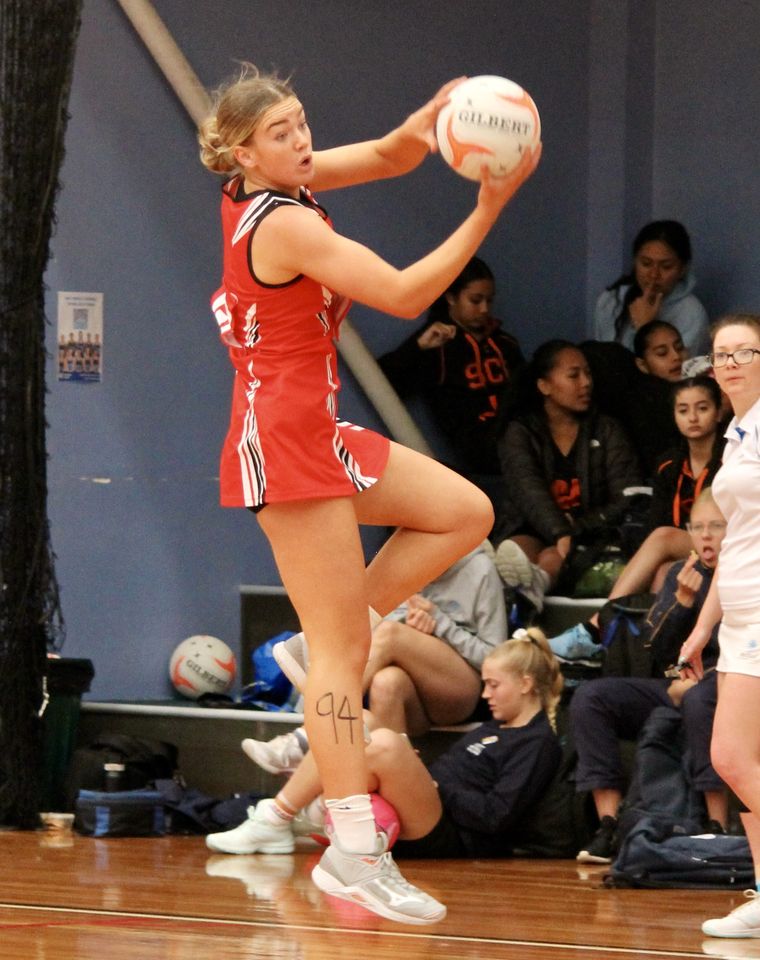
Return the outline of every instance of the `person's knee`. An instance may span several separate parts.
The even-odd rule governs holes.
[[[369,744],[366,749],[366,754],[369,767],[373,771],[385,765],[392,765],[402,753],[410,747],[408,739],[404,735],[385,727],[372,730]]]
[[[712,766],[717,774],[726,784],[740,792],[740,785],[748,778],[748,760],[743,751],[741,744],[737,745],[733,741],[719,737],[714,737],[711,745],[710,756]]]
[[[569,710],[571,721],[575,724],[582,724],[590,716],[598,717],[599,714],[607,714],[609,699],[607,692],[607,686],[604,678],[583,682],[576,689],[570,701]]]
[[[405,700],[413,685],[407,674],[400,667],[390,666],[378,671],[371,680],[369,691],[369,711],[381,713],[385,704],[397,704]]]
[[[395,641],[399,634],[402,625],[396,621],[384,619],[375,627],[372,633],[370,652],[370,656],[377,655],[385,656],[390,654],[393,648]]]
[[[494,511],[492,503],[486,494],[476,486],[466,481],[457,492],[456,501],[451,503],[452,512],[450,520],[450,529],[461,534],[469,549],[473,549],[485,539],[491,531],[494,523]]]

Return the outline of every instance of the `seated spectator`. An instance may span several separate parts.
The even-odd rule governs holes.
[[[644,477],[650,480],[653,476],[663,452],[677,444],[680,438],[673,419],[671,385],[681,379],[681,367],[687,355],[677,330],[671,325],[658,320],[636,331],[633,353],[618,343],[589,341],[580,345],[592,371],[596,404],[600,411],[617,419],[626,430],[638,455]]]
[[[682,379],[682,367],[689,354],[678,330],[666,321],[654,320],[637,330],[634,337],[633,350],[637,366],[643,374],[673,383]]]
[[[680,647],[692,629],[711,583],[726,525],[708,487],[702,492],[692,508],[693,555],[672,567],[647,617],[648,636],[642,634],[641,643],[651,642],[655,665],[652,678],[628,677],[606,677],[582,682],[575,691],[570,705],[571,729],[578,755],[575,786],[578,792],[591,791],[599,819],[599,830],[576,859],[587,862],[609,863],[616,851],[617,811],[623,796],[624,778],[618,739],[635,739],[655,706],[681,706],[688,745],[689,771],[693,786],[704,794],[709,830],[722,833],[727,825],[728,801],[725,786],[710,764],[710,740],[717,693],[716,671],[712,671],[700,682],[667,679],[663,674],[678,661]],[[717,661],[717,629],[707,655],[710,666]]]
[[[621,426],[612,418],[596,412],[592,405],[592,378],[584,354],[569,341],[551,340],[537,349],[528,366],[520,373],[513,415],[499,442],[503,479],[503,496],[492,540],[496,548],[496,566],[505,582],[526,597],[537,610],[542,609],[544,596],[557,582],[575,546],[611,541],[617,537],[616,522],[624,507],[624,489],[640,482],[637,458]]]
[[[724,440],[722,428],[722,393],[715,380],[704,375],[677,382],[672,391],[673,418],[681,438],[679,444],[663,455],[654,482],[649,521],[649,533],[617,579],[607,598],[612,599],[646,591],[657,592],[672,561],[686,559],[692,547],[692,539],[687,529],[692,505],[703,489],[707,489],[720,466]],[[555,649],[574,649],[579,644],[599,644],[598,614],[594,614],[588,621],[573,626],[551,641]]]
[[[490,312],[495,290],[493,274],[484,261],[474,257],[447,291],[430,308],[424,325],[397,348],[378,359],[379,365],[401,397],[419,395],[425,400],[442,432],[447,438],[457,459],[456,468],[469,477],[497,475],[499,470],[496,442],[497,419],[508,382],[524,361],[517,340],[504,330]]]
[[[690,355],[704,354],[709,351],[708,317],[704,307],[693,292],[695,282],[691,269],[692,256],[690,238],[685,228],[677,221],[663,220],[649,223],[640,230],[633,243],[633,262],[630,271],[619,278],[598,297],[594,313],[595,338],[600,341],[616,341],[631,349],[636,331],[656,319],[668,321],[677,329]]]
[[[400,822],[400,838],[393,851],[397,857],[452,858],[509,856],[520,840],[520,826],[552,781],[561,760],[561,750],[552,726],[562,684],[558,665],[540,631],[530,630],[524,638],[508,640],[487,655],[482,666],[483,694],[493,718],[466,734],[427,769],[407,738],[389,729],[374,729],[366,749],[369,792],[377,792],[395,808]],[[260,801],[243,824],[233,830],[207,836],[207,845],[217,852],[247,854],[258,852],[287,853],[294,849],[293,818],[304,807],[315,817],[314,801],[320,793],[318,773],[309,753],[275,798]]]
[[[480,671],[485,656],[508,637],[507,617],[503,586],[490,554],[482,546],[458,561],[417,596],[412,597],[374,628],[364,679],[369,708],[379,725],[412,735],[421,735],[433,726],[456,724],[469,719],[477,707],[481,691]]]
[[[421,595],[410,598],[374,628],[364,682],[369,708],[379,725],[412,735],[424,734],[431,726],[456,724],[469,719],[477,707],[481,692],[480,672],[484,657],[508,636],[507,617],[502,583],[489,553],[481,546],[459,560],[423,590]],[[267,741],[245,739],[242,744],[247,756],[272,773],[290,773],[302,758],[308,746],[305,730],[301,727]]]

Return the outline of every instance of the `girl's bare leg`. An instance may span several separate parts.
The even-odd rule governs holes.
[[[388,666],[376,673],[371,682],[368,693],[369,709],[377,719],[380,726],[401,733],[405,733],[414,736],[420,735],[430,729],[431,724],[413,682],[405,671],[395,666]]]
[[[692,547],[692,540],[687,532],[674,527],[658,527],[648,536],[627,564],[611,589],[608,600],[650,590],[659,567],[666,562],[687,558]],[[598,625],[598,614],[594,614],[590,621]]]
[[[400,836],[405,839],[416,839],[429,833],[441,818],[442,806],[435,783],[406,736],[384,728],[372,730],[371,741],[366,747],[368,778],[363,789],[381,794],[396,810],[401,825]],[[280,793],[292,809],[300,810],[318,796],[321,791],[317,767],[313,757],[309,752]]]
[[[720,673],[718,680],[718,700],[714,719],[711,755],[713,766],[717,773],[749,809],[749,813],[742,813],[741,817],[752,853],[756,876],[760,881],[760,678],[732,673]]]
[[[339,798],[366,793],[367,775],[364,753],[361,680],[370,644],[367,585],[362,548],[351,497],[268,505],[257,517],[272,547],[282,581],[309,641],[310,666],[304,693],[304,722],[326,797]]]
[[[357,519],[360,524],[398,527],[367,567],[367,589],[370,605],[382,615],[386,615],[411,595],[418,592],[486,538],[493,523],[493,509],[486,495],[464,478],[428,457],[392,442],[389,459],[384,475],[376,484],[353,499]]]
[[[659,527],[649,534],[621,573],[610,592],[610,599],[648,590],[660,565],[666,562],[687,558],[692,547],[692,541],[687,531],[672,527]]]
[[[370,791],[377,792],[395,808],[400,822],[400,835],[402,839],[417,839],[429,833],[437,824],[443,810],[438,790],[430,774],[406,736],[387,729],[380,729],[372,732],[372,739],[367,748],[367,762],[370,773],[369,784]]]
[[[383,725],[402,732],[421,733],[432,724],[455,723],[465,719],[476,706],[480,694],[481,682],[477,671],[458,653],[442,640],[402,623],[388,620],[381,622],[373,632],[368,663],[364,675],[364,688],[370,690],[371,703],[370,708]],[[399,687],[399,678],[388,671],[389,667],[397,667],[408,676],[423,714],[414,728],[398,727],[398,717],[405,715],[404,704],[399,701],[397,710],[393,713],[393,702],[398,697],[403,698],[403,689]],[[419,712],[413,710],[407,714],[412,720]]]

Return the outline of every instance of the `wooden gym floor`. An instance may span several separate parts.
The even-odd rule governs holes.
[[[641,958],[760,957],[760,941],[705,940],[698,927],[702,918],[721,915],[741,901],[741,892],[610,890],[600,884],[605,868],[580,866],[573,861],[431,861],[402,863],[405,875],[448,904],[448,918],[434,926],[409,926],[392,923],[318,892],[308,877],[319,851],[308,842],[292,856],[220,856],[207,851],[203,837],[93,840],[74,834],[1,831],[0,958],[18,960],[198,960],[217,957],[226,960],[296,960],[377,960],[421,958],[512,960],[637,960]]]

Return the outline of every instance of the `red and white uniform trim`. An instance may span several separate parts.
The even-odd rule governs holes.
[[[382,474],[389,454],[389,441],[375,432],[338,420],[337,397],[339,390],[336,343],[340,323],[351,303],[303,274],[288,282],[275,285],[262,283],[256,276],[251,252],[254,233],[263,219],[284,204],[302,205],[329,223],[328,216],[305,188],[298,199],[269,190],[245,194],[239,176],[223,186],[222,217],[224,248],[223,284],[211,299],[212,310],[235,370],[230,425],[222,452],[220,467],[220,498],[223,506],[259,507],[272,502],[350,495],[370,487]]]

